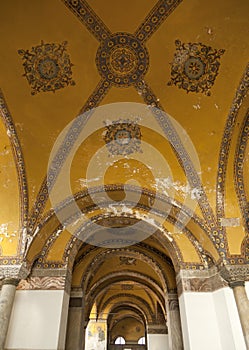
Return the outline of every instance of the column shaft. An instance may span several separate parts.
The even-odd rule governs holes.
[[[177,295],[173,296],[173,297],[169,295],[169,301],[168,322],[169,338],[169,342],[170,350],[183,350],[183,342],[180,315],[178,297]]]
[[[18,285],[18,280],[14,279],[5,279],[3,282],[2,288],[0,296],[0,350],[4,350],[5,343],[8,330],[9,323],[12,309],[15,296],[16,289],[17,283]]]
[[[244,285],[239,285],[233,286],[232,284],[233,291],[237,306],[240,319],[243,332],[247,349],[249,349],[249,302]]]

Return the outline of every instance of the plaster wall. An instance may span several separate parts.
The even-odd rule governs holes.
[[[211,350],[246,350],[246,348],[240,323],[238,312],[232,290],[228,287],[216,291],[207,293],[195,292],[184,292],[179,299],[184,345],[184,350]]]
[[[69,297],[63,290],[18,290],[16,294],[11,316],[10,323],[5,346],[6,349],[20,349],[24,350],[28,349],[37,350],[59,350],[64,349]]]
[[[148,350],[169,350],[169,344],[168,335],[166,334],[147,334],[148,348]]]

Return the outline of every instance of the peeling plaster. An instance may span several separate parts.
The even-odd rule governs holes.
[[[240,226],[240,218],[221,218],[221,226],[226,227],[236,227]]]
[[[4,241],[2,240],[4,239],[8,239],[8,242],[12,242],[13,237],[17,237],[16,236],[18,232],[19,231],[12,231],[12,233],[7,232],[10,230],[9,227],[11,224],[11,222],[8,223],[4,223],[0,225],[0,236],[3,236],[1,237],[0,238],[0,242]]]
[[[96,177],[98,178],[84,179],[86,178],[80,178],[77,180],[80,184],[81,187],[87,187],[87,185],[93,183],[91,182],[96,182],[100,180],[100,177]]]

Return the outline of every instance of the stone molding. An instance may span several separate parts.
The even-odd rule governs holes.
[[[180,270],[176,278],[177,284],[178,293],[179,297],[183,292],[212,292],[225,287],[229,285],[220,275],[216,267],[206,270],[199,271],[201,270]]]
[[[155,324],[151,325],[149,324],[147,328],[147,334],[168,334],[168,329],[166,325],[153,325]]]
[[[1,285],[2,283],[2,287],[4,285],[9,285],[18,286],[18,285],[20,281],[20,279],[8,277],[9,278],[5,278],[3,279]]]
[[[70,297],[73,298],[78,298],[76,297],[80,298],[83,298],[84,293],[83,292],[82,288],[78,288],[77,286],[77,288],[73,287],[72,289],[71,287]]]
[[[231,281],[230,283],[229,281],[229,286],[232,288],[239,287],[237,286],[241,286],[245,287],[245,282],[243,281]]]
[[[34,277],[64,277],[70,274],[68,270],[64,268],[45,268],[47,269],[39,268],[33,268],[32,271],[31,276]]]

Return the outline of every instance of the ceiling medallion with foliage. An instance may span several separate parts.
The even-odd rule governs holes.
[[[72,79],[72,72],[71,68],[73,65],[70,61],[69,55],[66,52],[67,41],[65,41],[60,44],[53,43],[51,44],[45,44],[42,40],[40,45],[33,47],[30,51],[21,49],[17,52],[22,56],[25,73],[24,76],[26,77],[31,88],[31,94],[33,95],[39,92],[54,91],[63,88],[69,85],[75,85],[75,83]]]
[[[221,55],[226,51],[222,49],[215,49],[200,43],[190,43],[184,44],[179,40],[175,40],[176,47],[176,51],[173,62],[171,64],[171,79],[168,83],[168,85],[175,85],[186,90],[187,92],[199,92],[204,93],[209,96],[210,94],[210,89],[214,83],[219,69]]]
[[[148,52],[144,45],[133,35],[128,33],[117,33],[112,35],[102,42],[97,52],[96,59],[97,67],[101,75],[109,82],[118,87],[127,87],[140,81],[148,70],[149,64],[149,59]]]
[[[141,143],[141,131],[139,125],[128,119],[126,120],[122,120],[114,121],[110,124],[106,126],[106,131],[104,135],[104,139],[107,147],[110,153],[114,155],[126,155],[131,154],[135,152],[142,152],[140,147]]]

